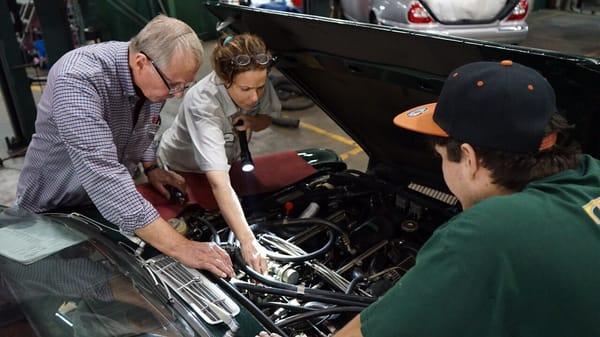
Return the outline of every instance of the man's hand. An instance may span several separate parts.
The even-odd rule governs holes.
[[[174,172],[165,170],[160,168],[158,168],[149,172],[147,175],[148,180],[153,187],[162,194],[165,198],[169,200],[171,196],[165,185],[170,185],[176,188],[185,193],[186,189],[186,183],[184,178],[178,174]]]
[[[158,250],[176,259],[188,267],[207,270],[220,277],[224,277],[228,276],[233,277],[234,273],[231,260],[228,254],[214,243],[201,242],[197,242],[189,240],[177,232],[163,219],[160,217],[146,226],[136,230],[135,234]]]
[[[188,240],[186,240],[185,244],[178,248],[172,256],[188,267],[207,270],[220,277],[233,277],[235,276],[230,257],[224,250],[214,243],[210,242],[199,242]]]
[[[236,125],[239,121],[243,121],[241,125],[236,126],[236,129],[240,131],[250,130],[253,131],[260,131],[268,127],[271,123],[271,117],[267,115],[263,115],[259,114],[260,115],[253,116],[242,114],[233,119],[233,125]]]
[[[254,270],[264,275],[267,271],[267,258],[265,248],[260,245],[256,239],[252,237],[251,239],[244,242],[240,241],[242,255],[246,263]]]

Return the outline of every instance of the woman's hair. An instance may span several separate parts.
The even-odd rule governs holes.
[[[251,59],[248,65],[238,65],[233,61],[236,56],[243,55],[247,55],[251,57],[261,54],[269,54],[266,46],[263,40],[258,36],[250,34],[240,34],[242,35],[231,36],[223,35],[220,39],[212,54],[212,62],[213,68],[218,77],[223,81],[227,88],[231,85],[234,77],[238,74],[251,70],[258,70],[267,69],[271,66],[272,62],[270,61],[265,64],[260,64]]]
[[[199,67],[202,63],[204,51],[201,42],[193,29],[188,25],[182,21],[162,15],[158,15],[153,19],[135,36],[130,41],[130,52],[143,52],[155,62],[160,67],[167,67],[169,64],[173,55],[178,52],[182,52],[187,56],[191,57],[191,61],[195,63]]]
[[[573,128],[561,115],[554,114],[546,127],[546,135],[557,132],[557,139],[556,144],[548,149],[539,152],[526,154],[509,153],[502,151],[481,148],[470,144],[474,149],[481,164],[490,171],[493,183],[514,191],[521,191],[529,182],[553,175],[565,170],[576,168],[579,164],[581,151],[578,143],[570,138],[567,131]],[[433,144],[445,147],[448,160],[454,162],[460,162],[462,155],[461,146],[464,142],[451,138],[434,137]]]

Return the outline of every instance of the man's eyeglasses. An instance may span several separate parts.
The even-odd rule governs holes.
[[[266,65],[274,59],[270,54],[266,53],[260,53],[253,55],[243,54],[234,56],[231,60],[231,63],[237,66],[248,66],[253,60],[257,64],[262,65]]]
[[[182,92],[188,89],[196,83],[195,81],[190,82],[173,86],[170,83],[170,81],[168,81],[166,76],[149,56],[143,52],[139,52],[142,54],[148,59],[154,68],[165,85],[168,89],[168,95],[171,97],[180,92]]]

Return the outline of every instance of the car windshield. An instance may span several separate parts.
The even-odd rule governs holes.
[[[87,230],[73,220],[28,214],[24,215],[0,209],[0,336],[195,336],[194,331],[174,312],[161,304],[160,294],[133,259],[123,259],[123,254],[99,235]],[[39,240],[41,234],[45,239]]]

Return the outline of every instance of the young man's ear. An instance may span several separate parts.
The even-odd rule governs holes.
[[[460,148],[461,150],[461,154],[462,162],[465,167],[467,177],[474,178],[481,166],[480,165],[479,160],[476,153],[474,149],[471,145],[467,143],[463,143]]]

